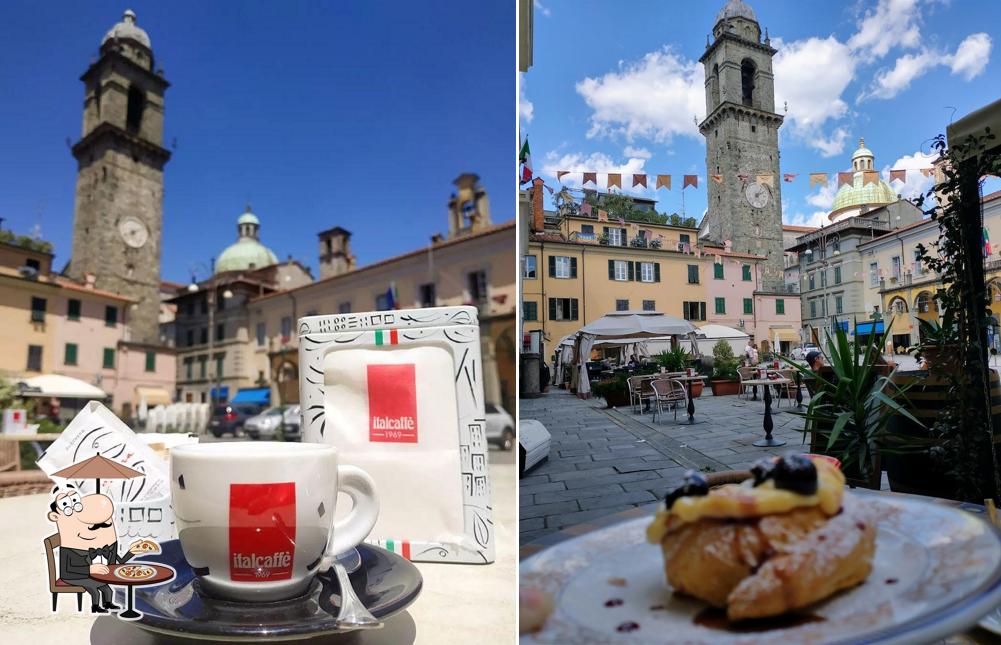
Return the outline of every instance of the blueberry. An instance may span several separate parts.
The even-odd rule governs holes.
[[[805,495],[811,495],[816,493],[818,487],[817,470],[812,461],[806,456],[798,454],[790,454],[779,459],[775,464],[772,474],[776,487]]]
[[[699,472],[693,470],[689,470],[683,475],[683,484],[673,490],[665,496],[665,506],[667,510],[670,510],[674,502],[681,497],[692,496],[703,496],[708,494],[709,490],[708,480]]]

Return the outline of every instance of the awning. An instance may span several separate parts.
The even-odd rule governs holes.
[[[801,341],[798,330],[787,328],[774,328],[770,330],[772,338],[780,341],[797,343]]]
[[[855,332],[856,336],[861,335],[879,335],[884,333],[884,323],[881,319],[880,321],[871,322],[857,323]]]
[[[224,402],[228,399],[229,393],[229,386],[222,386],[218,388],[213,387],[210,391],[210,397],[213,402],[219,401]]]
[[[170,394],[165,390],[161,388],[151,387],[135,387],[135,399],[137,404],[145,399],[147,406],[170,405],[172,401]]]
[[[270,405],[271,392],[270,388],[254,388],[250,389],[240,389],[229,403],[238,403]]]
[[[106,399],[109,395],[99,388],[84,381],[63,375],[49,374],[21,380],[18,384],[21,396],[89,399]]]

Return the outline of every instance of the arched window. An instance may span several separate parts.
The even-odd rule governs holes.
[[[712,108],[715,108],[720,102],[719,79],[719,70],[718,65],[714,65],[710,81],[710,91]]]
[[[756,67],[753,61],[749,59],[744,59],[741,64],[742,101],[744,105],[753,106],[753,96],[755,87],[754,82],[754,78],[756,71]]]
[[[915,304],[918,313],[929,313],[936,310],[930,293],[926,291],[919,293],[916,299]]]
[[[134,85],[129,88],[127,100],[127,111],[126,124],[128,132],[138,133],[141,127],[143,113],[145,106],[145,98],[144,93]]]
[[[895,298],[890,304],[890,311],[895,314],[904,314],[908,311],[906,303],[902,298]]]

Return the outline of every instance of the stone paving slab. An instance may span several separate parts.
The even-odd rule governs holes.
[[[695,400],[697,424],[689,425],[686,411],[679,411],[677,422],[669,412],[653,422],[649,413],[636,414],[629,408],[605,409],[603,399],[582,400],[559,389],[541,397],[519,401],[521,418],[539,420],[551,433],[552,446],[549,459],[520,480],[520,538],[522,544],[563,528],[650,503],[662,498],[688,468],[711,472],[747,468],[760,458],[803,448],[803,419],[787,412],[796,408],[783,401],[780,409],[773,400],[773,436],[788,442],[781,448],[757,448],[751,443],[763,437],[763,401],[738,399],[734,396],[713,397],[707,387],[702,397]]]

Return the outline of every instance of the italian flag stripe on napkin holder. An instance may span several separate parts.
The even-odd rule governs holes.
[[[342,462],[367,469],[375,481],[380,502],[380,520],[368,541],[413,561],[491,564],[495,557],[494,534],[491,507],[479,328],[476,307],[460,306],[302,317],[298,322],[300,389],[303,441],[334,444],[342,454]],[[419,530],[411,528],[422,522],[432,524]]]

